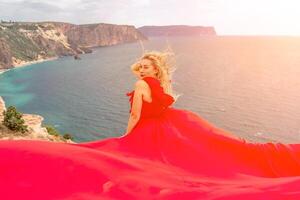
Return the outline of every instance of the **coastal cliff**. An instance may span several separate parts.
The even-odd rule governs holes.
[[[75,55],[85,53],[91,53],[92,51],[91,47],[108,46],[148,39],[133,26],[108,24],[98,23],[100,24],[92,24],[78,25],[60,22],[40,22],[36,23],[26,22],[0,22],[0,70],[3,70],[38,61],[65,56]]]
[[[150,37],[161,36],[209,36],[207,35],[215,36],[216,34],[214,27],[195,26],[179,25],[173,25],[169,26],[144,26],[137,29],[143,34]]]
[[[12,66],[12,56],[10,48],[7,43],[4,39],[0,38],[0,70],[2,66],[2,68],[10,68],[8,67]]]
[[[53,135],[49,134],[46,128],[42,126],[42,121],[44,120],[42,116],[31,114],[23,114],[23,117],[22,117],[25,121],[25,125],[27,125],[28,131],[29,132],[23,133],[10,130],[2,124],[3,118],[4,120],[3,111],[7,109],[6,108],[5,103],[1,96],[0,97],[0,140],[39,140],[48,141],[59,142],[74,143],[73,141],[69,139],[65,139],[62,137],[57,135]]]
[[[97,24],[89,24],[77,25],[62,23],[54,23],[56,27],[57,27],[67,36],[69,44],[75,44],[86,47],[91,47],[108,46],[125,43],[138,41],[139,40],[147,40],[147,38],[138,30],[133,26],[125,25],[117,25],[101,23]]]

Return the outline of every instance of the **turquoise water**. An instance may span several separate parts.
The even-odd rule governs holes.
[[[174,38],[150,38],[150,41],[144,43],[146,50],[164,50],[169,44],[175,53],[177,61],[177,70],[174,75],[175,88],[179,93],[183,94],[175,104],[176,108],[191,110],[217,126],[242,137],[257,140],[268,138],[285,142],[293,142],[300,141],[300,128],[299,124],[300,116],[300,81],[298,77],[300,73],[300,38],[290,37],[201,37],[195,38],[178,37]],[[81,55],[82,60],[75,60],[71,57],[66,57],[11,70],[0,75],[0,94],[4,99],[7,106],[14,105],[22,112],[38,114],[44,117],[44,124],[54,125],[61,133],[70,133],[75,137],[75,141],[87,141],[122,135],[126,129],[129,111],[128,97],[124,94],[132,89],[135,79],[129,69],[130,65],[140,56],[142,51],[139,42],[109,47],[96,48],[92,54]]]

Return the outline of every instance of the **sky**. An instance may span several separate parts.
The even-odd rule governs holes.
[[[0,19],[4,20],[21,21],[56,21],[67,22],[77,24],[102,23],[121,24],[134,25],[136,28],[147,25],[181,25],[204,26],[213,26],[218,35],[287,35],[300,36],[300,11],[300,0],[55,0],[0,0]]]

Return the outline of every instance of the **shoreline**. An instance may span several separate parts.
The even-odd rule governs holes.
[[[57,57],[52,57],[44,59],[40,59],[31,61],[26,61],[19,63],[14,64],[12,68],[6,69],[0,69],[0,75],[13,69],[18,68],[29,66],[35,64],[44,62],[58,59],[60,57],[55,56]]]

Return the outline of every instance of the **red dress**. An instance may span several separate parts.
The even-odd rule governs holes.
[[[40,141],[0,141],[0,195],[1,199],[17,200],[22,199],[38,200],[42,199],[69,200],[86,200],[113,199],[128,200],[138,199],[145,200],[149,199],[184,200],[193,199],[210,200],[241,199],[296,200],[300,199],[300,144],[264,143],[249,143],[244,140],[236,138],[231,134],[215,127],[193,112],[172,108],[173,98],[162,91],[158,79],[148,77],[144,79],[150,87],[153,99],[151,103],[143,102],[141,119],[131,133],[125,136],[78,144],[69,144]],[[127,94],[132,98],[135,93],[131,92]]]

